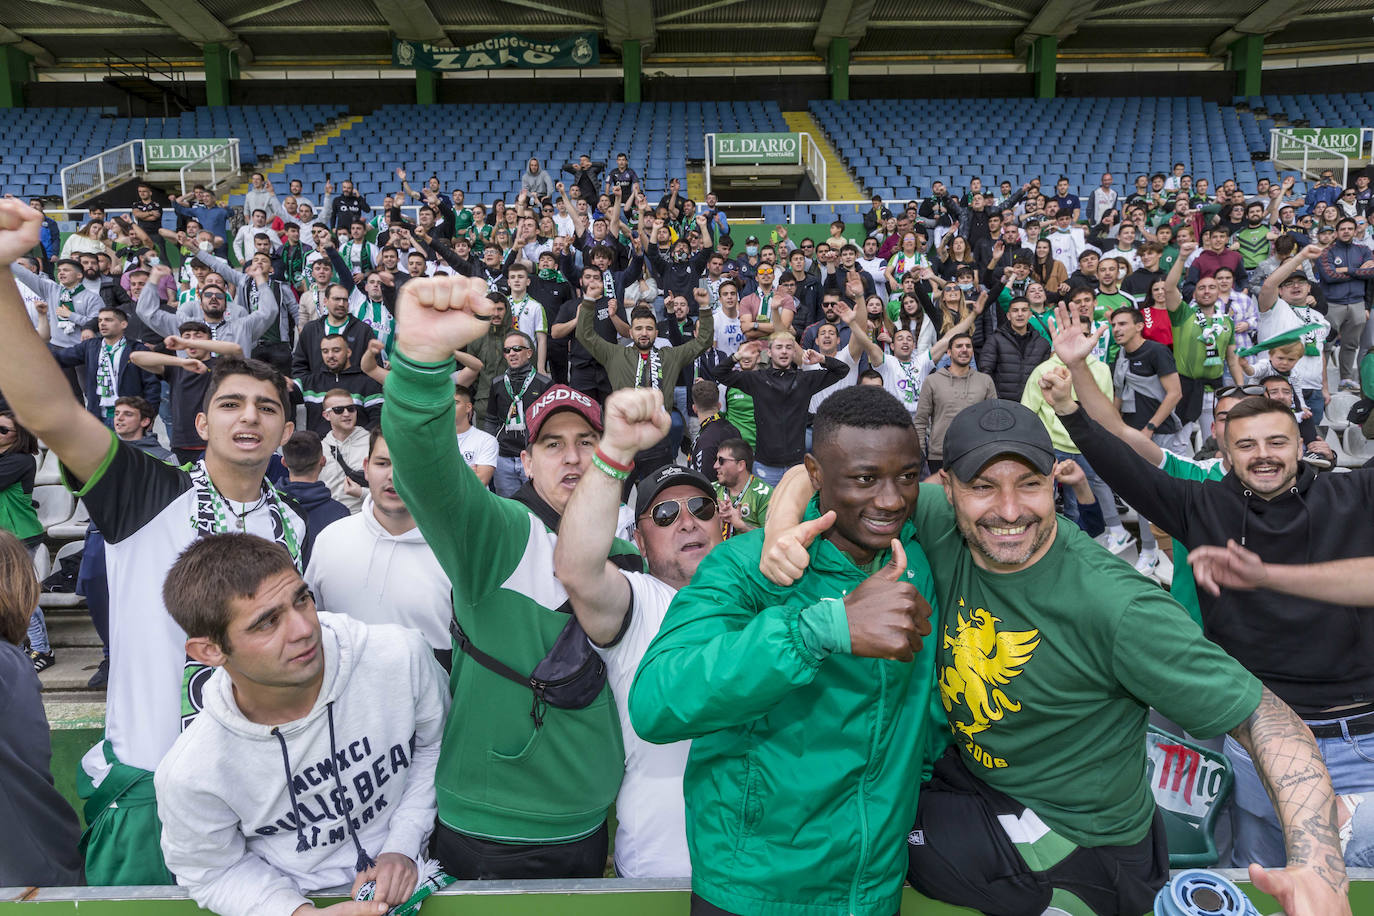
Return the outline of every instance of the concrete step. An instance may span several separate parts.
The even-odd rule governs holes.
[[[51,729],[102,728],[104,724],[105,712],[105,698],[103,690],[83,690],[63,692],[47,692],[44,696],[45,711]]]
[[[75,648],[100,648],[102,644],[98,634],[87,616],[83,612],[78,616],[67,613],[60,617],[48,615],[46,619],[50,644],[58,649]]]
[[[59,648],[55,650],[55,664],[38,675],[46,693],[82,691],[90,693],[87,683],[94,673],[103,657],[103,651],[98,646],[92,647]]]

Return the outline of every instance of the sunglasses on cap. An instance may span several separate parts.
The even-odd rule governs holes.
[[[337,406],[323,409],[325,413],[331,413],[337,416],[342,416],[349,413],[356,413],[358,409],[357,405],[350,404],[345,406]]]
[[[671,526],[678,519],[684,505],[693,516],[702,521],[709,521],[717,515],[717,506],[715,500],[704,495],[691,497],[684,500],[666,500],[655,505],[647,512],[656,526],[663,528]]]
[[[1216,391],[1215,396],[1217,400],[1230,397],[1242,397],[1257,396],[1262,397],[1266,395],[1266,389],[1260,385],[1249,385],[1239,386],[1233,385],[1221,388]]]

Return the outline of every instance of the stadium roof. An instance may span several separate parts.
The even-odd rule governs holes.
[[[603,62],[615,63],[623,40],[640,38],[646,50],[644,69],[661,64],[778,62],[819,62],[833,37],[848,39],[854,63],[948,58],[1013,59],[1038,35],[1058,36],[1061,59],[1216,58],[1241,34],[1265,35],[1266,51],[1337,52],[1374,48],[1374,0],[353,0],[7,0],[0,8],[0,44],[18,44],[46,66],[105,59],[110,53],[139,57],[146,51],[174,61],[196,61],[205,42],[217,42],[235,48],[243,61],[297,62],[358,60],[377,65],[389,60],[391,36],[462,45],[508,31],[549,38],[592,29],[602,36]]]

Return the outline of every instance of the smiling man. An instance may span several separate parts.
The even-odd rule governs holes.
[[[1282,820],[1289,851],[1288,869],[1271,872],[1251,866],[1254,886],[1279,898],[1288,914],[1348,913],[1345,872],[1335,822],[1335,795],[1313,739],[1293,711],[1195,627],[1175,601],[1072,525],[1060,523],[1054,511],[1054,448],[1037,415],[1019,404],[993,400],[968,407],[949,425],[940,486],[925,485],[911,520],[930,559],[941,607],[938,671],[940,694],[955,741],[920,791],[920,807],[909,840],[909,877],[915,888],[936,899],[989,912],[1039,913],[1048,908],[1107,916],[1145,912],[1169,875],[1165,828],[1151,797],[1142,749],[1151,706],[1201,739],[1227,732],[1251,753]],[[775,492],[768,526],[778,546],[764,557],[768,574],[786,582],[808,566],[805,523],[779,535],[787,521],[799,518],[796,477]],[[1069,400],[1069,370],[1058,368],[1042,385],[1058,410]]]
[[[289,403],[284,380],[265,363],[224,357],[216,363],[195,428],[206,442],[205,460],[189,470],[172,467],[124,442],[73,399],[55,396],[64,390],[61,372],[34,331],[7,265],[37,244],[42,214],[11,200],[0,201],[0,339],[6,340],[6,358],[0,361],[0,386],[20,421],[48,444],[62,462],[64,481],[83,501],[107,542],[111,658],[104,739],[84,757],[78,780],[91,830],[86,851],[87,880],[92,884],[165,884],[171,881],[158,847],[159,825],[153,801],[152,773],[182,729],[198,715],[207,668],[185,657],[185,635],[164,608],[160,585],[179,552],[201,536],[232,531],[253,533],[280,543],[299,569],[306,530],[303,514],[263,478],[272,454],[294,431],[284,407]]]
[[[617,799],[616,874],[627,878],[682,877],[690,874],[681,781],[689,747],[686,741],[660,746],[649,744],[636,734],[629,718],[629,689],[650,642],[659,631],[673,596],[690,582],[703,558],[722,540],[715,496],[710,482],[699,473],[673,465],[662,467],[640,482],[636,490],[634,540],[647,561],[648,573],[624,571],[606,559],[617,527],[621,487],[637,452],[661,439],[671,422],[658,391],[621,389],[607,398],[605,432],[593,460],[594,470],[582,479],[568,504],[564,520],[579,536],[559,539],[554,558],[555,567],[584,631],[605,661],[619,714],[627,768]]]
[[[928,566],[906,520],[917,498],[922,460],[908,413],[897,399],[878,387],[844,388],[820,404],[804,471],[819,493],[807,509],[808,531],[825,533],[809,549],[810,568],[790,590],[766,581],[758,566],[764,538],[759,530],[735,536],[712,551],[672,604],[638,671],[629,698],[629,714],[638,736],[656,744],[692,741],[683,783],[691,860],[694,916],[782,914],[890,916],[899,910],[904,867],[902,843],[915,812],[914,787],[928,755],[942,747],[932,674],[935,645],[926,641],[933,588]]]
[[[620,785],[624,756],[618,721],[602,667],[571,611],[567,592],[554,575],[553,556],[562,515],[571,494],[590,467],[602,426],[600,406],[588,396],[563,385],[552,386],[525,411],[528,443],[520,458],[530,480],[509,500],[487,490],[463,461],[454,432],[453,353],[488,333],[496,303],[489,300],[484,279],[438,276],[410,280],[397,295],[397,350],[386,386],[388,401],[382,424],[394,464],[394,484],[452,584],[455,648],[451,686],[454,697],[482,696],[482,702],[452,704],[436,779],[438,810],[434,852],[449,874],[462,879],[602,877],[608,844],[607,813]],[[531,681],[552,666],[580,673],[560,692],[532,688]],[[641,572],[643,563],[630,545],[617,542],[610,560],[623,569]]]

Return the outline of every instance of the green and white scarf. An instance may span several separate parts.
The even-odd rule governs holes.
[[[351,266],[354,264],[353,254],[355,250],[360,252],[358,260],[361,272],[366,273],[373,268],[371,253],[371,245],[365,240],[358,242],[350,241],[341,246],[340,253],[344,261]]]
[[[1193,318],[1199,330],[1198,336],[1205,349],[1204,366],[1213,367],[1221,366],[1222,362],[1218,338],[1227,328],[1230,320],[1218,312],[1208,319],[1200,309],[1195,309]]]
[[[126,341],[122,339],[112,346],[102,342],[97,364],[96,383],[99,403],[107,419],[112,418],[114,408],[118,395],[116,388],[116,367],[126,345]]]
[[[646,354],[642,352],[638,353],[639,361],[636,377],[635,388],[644,388],[661,389],[662,362],[660,352],[656,347]]]
[[[391,351],[392,339],[394,328],[394,319],[391,313],[381,301],[365,300],[354,314],[363,322],[371,327],[387,352]]]

